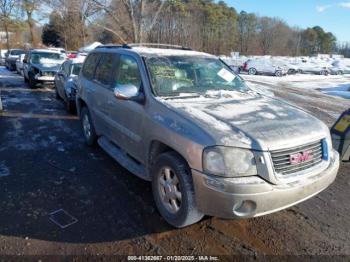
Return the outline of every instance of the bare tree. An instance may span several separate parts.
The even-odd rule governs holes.
[[[266,55],[270,53],[272,49],[273,45],[274,37],[276,32],[275,32],[274,28],[276,24],[276,20],[268,17],[262,17],[259,22],[259,27],[258,25],[259,33],[259,41],[261,50],[263,55]]]
[[[41,1],[39,0],[22,0],[22,9],[25,13],[27,18],[26,21],[28,25],[31,41],[33,47],[37,47],[38,43],[38,39],[36,37],[35,28],[36,22],[33,17],[33,13],[39,9],[41,4]]]
[[[18,2],[15,0],[0,0],[0,21],[5,31],[6,37],[6,41],[7,49],[10,49],[9,28],[10,26],[11,25],[13,16]]]
[[[87,35],[86,27],[87,19],[99,10],[92,0],[46,0],[46,4],[53,10],[56,29],[58,32],[63,42],[66,49],[76,49],[85,44]]]
[[[91,0],[95,6],[99,8],[106,16],[110,22],[108,27],[106,24],[97,23],[97,25],[110,32],[116,35],[121,42],[126,43],[127,41],[138,42],[142,42],[146,40],[147,36],[154,26],[164,5],[168,1],[164,0],[113,0],[109,1],[103,0]]]

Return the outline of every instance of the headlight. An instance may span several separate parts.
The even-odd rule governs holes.
[[[257,175],[257,170],[254,155],[252,151],[245,149],[225,147],[208,147],[203,152],[203,168],[205,172],[210,174],[227,177],[235,177],[250,176]]]

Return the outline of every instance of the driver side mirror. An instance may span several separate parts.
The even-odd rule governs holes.
[[[114,88],[113,92],[115,97],[120,100],[127,100],[134,101],[142,103],[144,101],[144,97],[143,93],[139,92],[139,88],[138,88],[134,85],[130,84],[120,85],[119,84]]]

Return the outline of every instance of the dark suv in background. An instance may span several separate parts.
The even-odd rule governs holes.
[[[25,82],[28,82],[30,88],[34,88],[37,84],[54,83],[55,76],[59,69],[61,65],[65,60],[65,55],[58,50],[42,49],[30,49],[26,54],[23,61],[23,73]]]

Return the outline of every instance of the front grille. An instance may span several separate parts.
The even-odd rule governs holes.
[[[306,170],[321,163],[323,158],[322,141],[318,141],[309,144],[288,149],[272,151],[271,154],[272,159],[275,172],[279,174],[286,175],[291,174],[305,170]],[[301,161],[303,162],[291,164],[291,155],[292,155],[304,152],[309,152],[313,155],[312,159]]]
[[[42,71],[42,76],[54,76],[55,74],[55,72],[48,71],[44,71],[43,73]]]

